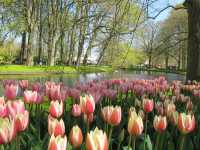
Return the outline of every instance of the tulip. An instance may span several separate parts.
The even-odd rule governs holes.
[[[36,83],[32,84],[32,91],[35,91],[40,92],[42,89],[42,87],[40,83],[38,82],[34,82]]]
[[[176,111],[176,107],[174,103],[169,103],[167,104],[166,104],[165,108],[165,112],[168,118],[169,117],[170,117],[172,113]]]
[[[160,133],[164,131],[165,131],[165,130],[167,126],[167,121],[166,117],[159,116],[155,116],[154,118],[153,125],[155,130]]]
[[[37,93],[37,98],[35,103],[37,104],[41,104],[42,103],[44,99],[43,100],[43,95],[42,95],[39,93]]]
[[[79,100],[81,92],[80,91],[80,90],[75,89],[71,89],[68,91],[68,95],[74,99],[75,100]]]
[[[113,126],[119,125],[119,124],[121,120],[121,107],[117,106],[115,107],[111,106],[107,106],[102,109],[102,114],[104,121],[111,125],[115,125]]]
[[[29,113],[30,112],[26,111],[23,113],[16,114],[15,119],[16,126],[17,132],[22,131],[23,131],[28,127],[29,121]]]
[[[186,105],[186,110],[191,111],[192,111],[193,107],[193,104],[191,100],[189,100]]]
[[[187,114],[183,113],[180,113],[178,117],[178,128],[180,131],[181,132],[184,134],[185,134],[192,132],[195,128],[195,119],[194,115]]]
[[[7,98],[9,100],[14,100],[15,99],[17,95],[18,87],[17,85],[12,84],[10,85],[6,85],[4,90],[4,94]]]
[[[54,134],[55,137],[59,135],[63,136],[65,133],[65,127],[64,123],[62,119],[59,121],[55,118],[51,117],[51,115],[49,115],[48,118],[48,131],[50,135]]]
[[[66,150],[67,148],[67,137],[65,136],[63,137],[60,135],[56,137],[53,135],[52,135],[50,139],[49,145],[48,146],[48,150]]]
[[[20,100],[15,100],[17,101],[8,101],[7,104],[7,110],[8,114],[14,118],[15,118],[16,114],[23,113],[25,112],[24,102]]]
[[[81,114],[81,109],[80,105],[76,104],[74,104],[72,108],[72,116],[77,117],[79,117]]]
[[[88,114],[84,114],[84,121],[88,124],[92,123],[94,118],[93,113],[90,114],[86,115]]]
[[[128,131],[130,135],[137,136],[141,135],[143,131],[144,127],[143,128],[143,123],[142,118],[138,115],[137,114],[135,111],[136,110],[130,110],[130,115],[128,123]]]
[[[38,93],[35,91],[28,91],[28,90],[24,92],[24,101],[29,104],[32,103],[36,103],[38,97]]]
[[[28,88],[28,80],[23,80],[19,81],[19,86],[20,86],[22,90],[24,90]]]
[[[58,102],[60,101],[51,101],[49,109],[49,111],[51,115],[51,116],[56,117],[56,118],[61,116],[63,113],[64,109],[63,102],[62,101]]]
[[[92,96],[90,95],[85,95],[84,97],[80,97],[80,105],[83,113],[88,114],[90,114],[94,112],[95,108],[95,102]]]
[[[16,135],[16,131],[15,120],[10,118],[0,118],[0,144],[8,143],[12,141]]]
[[[143,108],[146,113],[148,113],[152,111],[154,107],[154,103],[153,100],[147,99],[143,99]]]
[[[101,130],[100,130],[96,127],[94,131],[90,131],[90,133],[87,133],[86,142],[86,150],[108,150],[108,141],[106,133]]]
[[[47,97],[51,100],[64,100],[66,97],[66,91],[61,89],[61,85],[60,84],[56,84],[53,82],[46,82],[46,93]]]
[[[170,121],[175,127],[178,123],[178,119],[179,113],[176,111],[172,113],[169,118]]]
[[[4,97],[0,97],[0,117],[6,117],[7,115],[7,108],[5,102]]]
[[[70,143],[73,147],[74,148],[76,149],[77,148],[82,144],[83,140],[83,135],[81,130],[77,125],[73,127],[70,132],[69,139]]]

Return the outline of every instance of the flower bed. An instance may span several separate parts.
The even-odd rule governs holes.
[[[199,113],[200,83],[188,81],[187,85],[175,80],[171,85],[166,81],[164,77],[160,77],[153,80],[130,80],[118,79],[98,81],[92,81],[85,84],[77,83],[74,88],[70,88],[62,83],[46,82],[44,86],[37,82],[31,84],[26,80],[17,81],[7,80],[3,81],[4,91],[4,97],[0,97],[0,143],[3,149],[47,149],[51,150],[82,149],[92,150],[123,149],[130,149],[134,150],[138,149],[159,150],[178,149],[182,150],[191,149],[199,149],[200,141],[199,130],[198,126],[199,122]]]

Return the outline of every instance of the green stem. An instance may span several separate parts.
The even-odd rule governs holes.
[[[132,137],[133,136],[129,135],[129,139],[128,146],[128,150],[130,150],[131,141]]]
[[[155,146],[155,150],[158,150],[159,143],[160,135],[162,134],[158,133],[157,134]]]
[[[86,124],[87,124],[86,131],[86,135],[89,131],[89,122],[88,120]]]
[[[0,145],[0,150],[4,150],[4,145],[2,145],[4,144]]]
[[[132,144],[132,150],[136,150],[135,149],[136,144],[135,146],[136,141],[136,137],[133,136],[132,138],[132,142],[133,146]]]
[[[186,135],[182,135],[181,142],[180,143],[179,150],[183,150],[184,148],[185,136]]]
[[[20,150],[20,137],[18,136],[20,136],[19,134],[16,138],[16,150]]]
[[[120,150],[121,142],[119,142],[117,150]]]
[[[144,150],[146,150],[146,144],[147,132],[147,126],[148,118],[148,114],[147,112],[146,117],[145,128],[145,132],[144,145]]]
[[[112,125],[109,132],[109,143],[108,143],[110,147],[111,150],[112,148],[112,143],[111,139],[112,135],[113,127]]]

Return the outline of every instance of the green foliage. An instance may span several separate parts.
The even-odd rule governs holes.
[[[113,66],[114,67],[122,67],[127,68],[131,66],[143,63],[145,59],[145,54],[142,52],[131,47],[129,44],[125,43],[111,43],[109,46],[107,51],[106,52],[105,58],[104,60],[106,64],[109,64]]]
[[[8,42],[4,44],[1,46],[0,47],[0,64],[8,64],[12,62],[14,59],[15,61],[15,59],[19,52],[19,47],[11,41],[9,42]]]

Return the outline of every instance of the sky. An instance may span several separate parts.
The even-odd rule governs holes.
[[[184,2],[184,0],[158,0],[158,1],[154,3],[154,4],[150,10],[149,10],[151,13],[150,17],[151,16],[155,16],[155,13],[156,15],[158,11],[161,10],[170,4],[171,5],[176,6],[176,5]],[[162,12],[155,20],[157,21],[161,21],[165,20],[168,16],[170,12],[170,10],[173,8],[168,8],[168,9]]]

